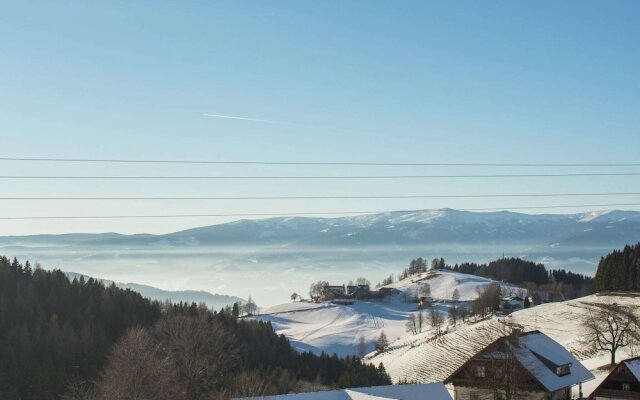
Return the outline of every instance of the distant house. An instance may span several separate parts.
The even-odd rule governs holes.
[[[502,299],[500,303],[500,309],[505,313],[510,313],[524,308],[524,299],[518,296],[510,296]]]
[[[324,295],[325,299],[327,297],[331,298],[332,297],[341,297],[346,295],[345,286],[343,285],[327,285],[325,289],[325,294],[328,294],[329,296]]]
[[[624,400],[635,399],[640,400],[640,357],[628,359],[621,362],[615,367],[605,379],[593,392],[588,398],[592,400]]]
[[[402,292],[399,289],[386,287],[382,287],[378,289],[378,291],[379,295],[383,297],[398,294]]]
[[[267,400],[382,400],[386,399],[407,400],[451,400],[450,394],[442,383],[431,383],[429,384],[389,385],[385,386],[367,387],[315,392],[295,393],[291,394],[248,398],[234,399],[237,400],[262,399]]]
[[[364,297],[368,295],[370,291],[370,289],[369,285],[364,284],[362,285],[349,285],[348,284],[346,293],[348,296],[357,297]]]
[[[419,308],[422,309],[426,307],[430,307],[433,306],[434,302],[435,302],[433,297],[429,296],[422,296],[418,298],[419,302]]]
[[[470,359],[444,381],[454,386],[454,400],[490,400],[511,399],[542,400],[567,400],[571,398],[571,387],[595,377],[564,347],[539,331],[521,333],[516,329],[512,334],[498,339]]]

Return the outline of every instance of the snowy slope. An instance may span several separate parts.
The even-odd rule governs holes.
[[[441,381],[463,364],[468,358],[508,331],[506,324],[496,318],[471,325],[459,327],[455,330],[435,340],[431,331],[420,335],[408,337],[392,343],[389,350],[379,355],[370,354],[367,360],[376,364],[382,362],[394,381],[402,379],[423,383]],[[582,341],[583,328],[580,323],[594,303],[616,303],[633,307],[640,316],[640,297],[628,296],[604,296],[592,295],[578,299],[559,303],[550,303],[519,311],[506,318],[507,322],[512,322],[522,325],[526,331],[539,330],[567,348],[596,375],[596,380],[590,382],[583,387],[586,395],[604,378],[607,373],[596,369],[608,363],[609,355],[604,352],[596,352]],[[624,359],[629,355],[623,351],[618,355],[618,359]]]
[[[368,345],[368,351],[372,351],[375,338],[383,331],[391,341],[408,336],[405,326],[409,314],[417,309],[415,301],[420,285],[425,282],[429,283],[434,298],[438,300],[450,299],[455,289],[459,290],[462,300],[474,300],[477,296],[477,290],[496,282],[491,280],[470,275],[445,271],[439,271],[416,275],[387,286],[400,290],[402,294],[389,297],[382,301],[360,301],[348,306],[325,303],[318,304],[301,302],[284,304],[263,310],[257,318],[271,322],[275,331],[288,337],[296,347],[302,350],[310,350],[318,353],[322,351],[344,355],[356,355],[359,338],[364,337]],[[440,311],[447,312],[449,305],[441,301],[436,306]],[[512,286],[501,284],[505,292],[511,290],[522,290]]]
[[[391,344],[387,351],[379,355],[370,354],[367,360],[377,365],[382,362],[394,382],[401,380],[425,383],[441,381],[445,379],[472,356],[492,342],[506,333],[506,326],[496,320],[491,320],[463,327],[436,339],[431,330],[415,336],[408,336]]]
[[[416,275],[384,287],[397,289],[412,296],[417,296],[421,284],[428,283],[431,290],[431,296],[436,299],[451,300],[454,290],[458,289],[461,301],[471,301],[478,297],[478,291],[493,283],[499,283],[504,294],[509,294],[509,292],[519,292],[523,290],[513,285],[506,283],[502,283],[486,278],[444,270],[442,271],[428,272]]]
[[[264,310],[257,318],[271,322],[277,334],[284,334],[296,348],[305,351],[336,353],[340,355],[352,355],[357,353],[357,348],[360,336],[364,338],[368,346],[368,351],[372,351],[375,338],[384,330],[390,340],[405,336],[405,324],[409,313],[416,309],[416,303],[404,303],[396,300],[387,303],[383,302],[357,302],[352,305],[337,305],[326,303],[317,304],[309,303],[297,303],[281,305]]]

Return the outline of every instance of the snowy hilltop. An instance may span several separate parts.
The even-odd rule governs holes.
[[[308,350],[317,353],[324,352],[342,355],[357,355],[361,338],[363,338],[368,352],[373,350],[375,340],[383,330],[391,341],[409,336],[406,326],[410,314],[416,311],[418,304],[417,300],[425,282],[429,285],[434,308],[443,313],[448,313],[451,306],[454,292],[459,292],[461,303],[474,300],[483,289],[492,284],[500,285],[504,293],[521,292],[525,290],[509,284],[494,281],[490,279],[448,271],[433,271],[411,276],[397,282],[374,289],[373,292],[386,291],[391,295],[377,301],[357,301],[350,305],[333,304],[329,302],[318,303],[306,302],[293,302],[264,309],[256,318],[271,322],[276,332],[285,335],[299,350]]]

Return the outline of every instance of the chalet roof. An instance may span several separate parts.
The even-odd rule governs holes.
[[[619,369],[626,367],[638,382],[640,382],[640,356],[635,358],[628,359],[619,363],[613,370],[609,372],[608,376],[594,389],[590,397],[590,398],[602,388],[608,381],[610,377],[616,374]]]
[[[561,345],[546,335],[538,331],[531,331],[520,335],[517,346],[510,341],[508,336],[504,336],[488,346],[465,363],[446,379],[446,383],[451,382],[458,373],[470,362],[475,359],[482,358],[500,359],[510,357],[512,353],[517,360],[546,391],[551,392],[567,387],[569,387],[595,378],[572,354]],[[559,366],[571,364],[569,373],[561,376],[557,375],[553,365]],[[500,342],[505,343],[511,351],[496,349],[489,351],[495,344]],[[544,362],[552,364],[548,367]]]
[[[569,364],[577,362],[574,356],[562,346],[547,336],[537,331],[536,333],[526,334],[521,337],[520,344],[536,354],[545,358],[557,366]]]
[[[443,383],[432,383],[430,384],[390,385],[384,386],[366,387],[337,390],[314,392],[258,397],[253,399],[274,400],[370,400],[385,399],[408,400],[452,400],[450,395]],[[245,398],[237,400],[247,400],[251,398]]]
[[[640,357],[635,357],[637,358],[628,359],[624,361],[623,362],[638,381],[640,382]]]
[[[527,369],[545,389],[551,392],[562,388],[569,387],[594,378],[593,374],[588,370],[567,350],[561,345],[546,335],[538,331],[535,331],[522,335],[519,340],[519,346],[513,349],[515,356],[523,367]],[[570,364],[570,373],[562,376],[557,375],[554,371],[547,366],[540,357],[541,357],[558,366]]]

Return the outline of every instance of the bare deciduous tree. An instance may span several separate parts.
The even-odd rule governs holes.
[[[419,296],[425,296],[423,297],[431,296],[431,288],[429,284],[430,283],[424,282],[420,284],[419,289]]]
[[[435,330],[436,337],[442,335],[442,329],[445,319],[443,313],[439,311],[436,307],[429,308],[428,320],[430,324]]]
[[[255,314],[258,308],[256,304],[253,300],[251,296],[250,295],[247,301],[244,305],[243,307],[246,314],[251,316]]]
[[[423,329],[424,323],[425,325],[425,320],[424,313],[420,310],[417,311],[416,322],[417,320],[418,333],[421,333]]]
[[[235,379],[234,384],[235,388],[233,397],[259,398],[267,395],[267,386],[268,386],[263,377],[253,372],[244,372]],[[220,396],[226,398],[230,396]]]
[[[405,325],[406,331],[415,335],[418,333],[417,321],[416,314],[414,313],[410,313],[408,317],[407,323]]]
[[[147,399],[170,400],[183,397],[178,393],[174,366],[170,357],[164,354],[148,332],[140,327],[128,331],[125,335],[115,346],[106,367],[97,384],[98,400],[113,400]]]
[[[630,308],[614,304],[592,304],[593,308],[587,315],[583,323],[585,330],[585,335],[584,342],[594,347],[599,350],[608,351],[611,356],[611,366],[616,365],[616,353],[618,349],[626,347],[635,339],[639,338],[639,323],[638,319]]]
[[[450,306],[449,308],[449,319],[452,325],[456,326],[459,318],[459,316],[458,305],[455,303]]]
[[[156,325],[155,332],[163,346],[175,364],[179,381],[184,389],[184,398],[188,400],[204,399],[213,389],[227,379],[227,375],[237,356],[232,336],[220,323],[213,323],[210,315],[202,308],[194,315],[179,314],[168,317],[162,320]]]
[[[79,380],[74,379],[67,384],[66,393],[62,396],[61,400],[96,400],[97,398],[94,387],[86,382]]]

